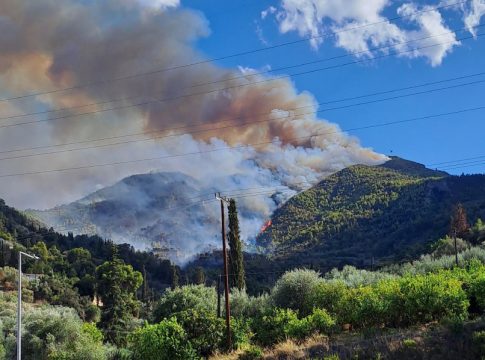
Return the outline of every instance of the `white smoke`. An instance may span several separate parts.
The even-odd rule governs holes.
[[[89,86],[1,103],[1,117],[106,101],[114,98],[125,99],[112,104],[98,105],[39,116],[0,120],[0,126],[39,119],[36,124],[0,128],[0,158],[13,156],[18,158],[0,161],[0,197],[20,208],[47,208],[73,201],[132,174],[173,171],[192,176],[200,186],[199,191],[228,191],[227,195],[242,195],[235,190],[257,188],[258,192],[279,190],[280,194],[272,198],[263,195],[239,198],[243,237],[249,239],[258,233],[260,226],[279,204],[297,191],[317,182],[329,174],[356,163],[375,164],[385,161],[385,157],[361,146],[357,139],[347,136],[335,125],[316,117],[316,102],[311,94],[297,92],[290,81],[282,79],[270,81],[266,78],[216,66],[194,50],[194,41],[211,33],[202,15],[189,10],[157,7],[157,11],[146,11],[146,5],[137,1],[113,0],[88,4],[82,1],[53,1],[4,0],[0,4],[0,28],[5,36],[0,36],[0,97],[14,97],[40,89],[54,89],[106,79],[118,78],[154,69],[162,69],[199,61],[200,65],[169,70],[95,86]],[[218,207],[213,205],[199,205],[198,222],[185,222],[185,231],[193,235],[184,241],[183,248],[187,256],[213,243],[219,228],[211,222],[217,218]],[[9,150],[126,135],[141,134],[116,140],[103,140],[88,144],[60,146],[44,150],[30,150],[4,153]],[[130,106],[119,110],[42,122],[51,116],[73,115],[85,111],[101,110],[113,106]],[[186,126],[185,130],[223,127],[222,129],[183,135],[166,129]],[[107,144],[127,139],[143,141],[74,151],[69,151],[78,147]],[[54,150],[65,151],[41,156],[19,158],[19,156]],[[47,171],[41,174],[6,177],[1,175]],[[169,232],[153,222],[154,231]],[[138,104],[154,98],[163,100],[143,105]],[[119,232],[115,240],[131,240]],[[208,95],[186,96],[195,92],[206,92]],[[164,1],[165,5],[177,5],[176,1]],[[119,165],[93,166],[128,161]],[[50,171],[65,168],[79,168],[67,171]]]

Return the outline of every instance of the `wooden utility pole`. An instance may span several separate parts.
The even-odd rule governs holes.
[[[219,194],[215,194],[216,199],[220,200],[221,214],[221,220],[222,226],[221,228],[222,238],[224,277],[225,299],[226,319],[227,345],[229,351],[232,347],[231,333],[230,324],[230,312],[229,289],[228,267],[227,260],[226,232],[225,224],[224,203],[229,201],[225,198],[221,197],[219,192]]]

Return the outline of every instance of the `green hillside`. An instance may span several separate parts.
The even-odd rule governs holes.
[[[310,189],[294,197],[274,213],[271,226],[257,238],[257,244],[267,248],[274,258],[290,263],[317,267],[322,269],[349,264],[360,266],[369,266],[373,260],[382,262],[387,259],[401,259],[415,255],[425,250],[428,245],[448,233],[449,219],[454,205],[461,202],[467,210],[470,223],[485,216],[485,175],[451,176],[443,172],[426,169],[423,165],[393,157],[389,162],[376,167],[358,165],[347,168],[329,177]]]

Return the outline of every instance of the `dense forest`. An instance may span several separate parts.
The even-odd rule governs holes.
[[[274,259],[296,266],[313,267],[324,270],[347,264],[365,267],[413,258],[427,250],[435,240],[444,236],[449,232],[449,218],[453,208],[458,203],[462,203],[468,213],[469,221],[473,223],[479,218],[485,218],[485,175],[450,176],[443,172],[427,169],[422,165],[398,158],[394,158],[381,166],[352,166],[334,174],[310,189],[295,196],[275,212],[271,219],[271,224],[256,240]]]
[[[209,358],[214,360],[283,359],[406,359],[410,358],[475,359],[485,356],[485,232],[482,176],[453,177],[408,163],[391,162],[383,167],[354,166],[338,173],[311,189],[295,197],[276,214],[270,231],[263,234],[259,240],[274,248],[270,255],[242,253],[235,201],[230,202],[228,223],[231,315],[230,326],[231,341],[228,341],[223,302],[220,252],[204,254],[183,268],[125,244],[117,244],[97,236],[59,234],[0,201],[0,360],[10,360],[15,357],[16,321],[17,253],[23,251],[38,255],[40,260],[25,259],[23,290],[23,358],[29,360],[177,360]],[[362,260],[369,254],[381,261],[369,264]],[[396,251],[395,262],[389,255]],[[352,257],[344,254],[356,251]]]

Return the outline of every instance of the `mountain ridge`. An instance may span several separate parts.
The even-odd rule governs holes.
[[[355,165],[342,170],[328,177],[309,189],[291,198],[273,214],[270,226],[257,237],[257,244],[268,249],[271,257],[290,263],[327,268],[349,264],[360,266],[367,266],[377,260],[382,262],[391,259],[413,257],[426,250],[429,245],[447,233],[449,219],[454,205],[461,202],[467,210],[471,221],[485,217],[485,175],[454,176],[443,172],[425,168],[424,165],[394,157],[386,163],[377,166]]]

